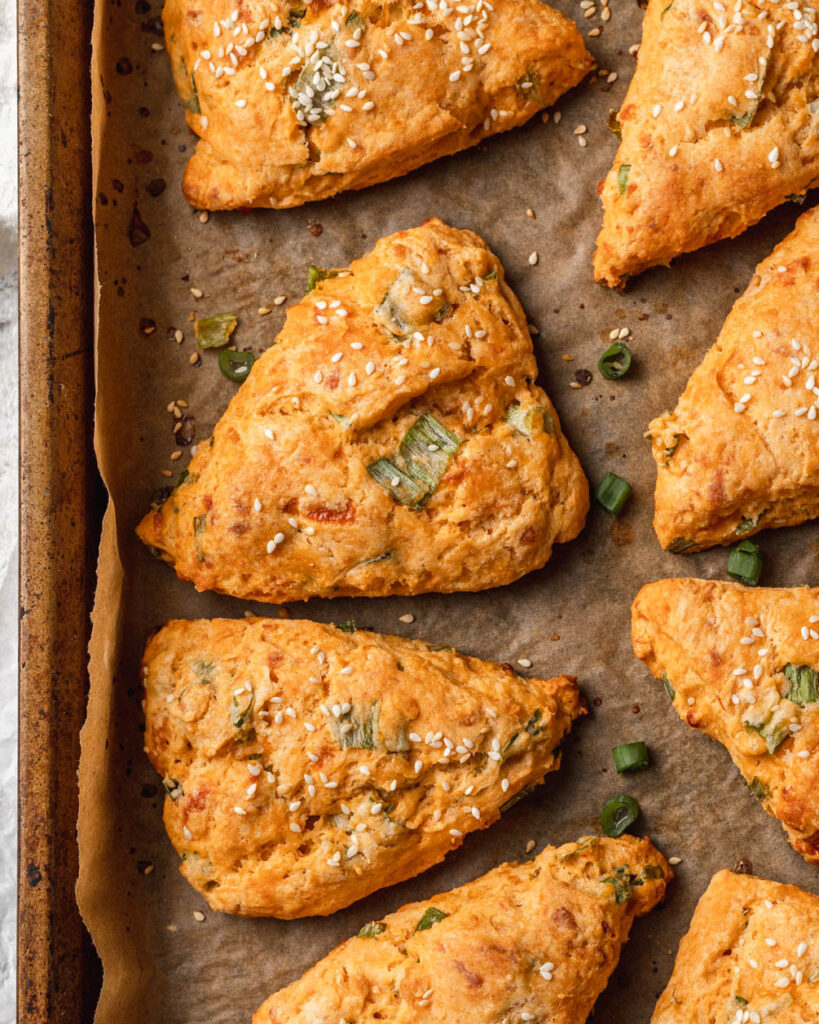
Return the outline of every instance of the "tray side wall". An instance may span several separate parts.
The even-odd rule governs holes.
[[[91,1019],[98,982],[94,953],[75,905],[78,736],[85,710],[89,621],[100,501],[92,459],[93,339],[93,279],[90,156],[90,62],[91,4],[65,0],[25,1],[19,5],[20,363],[20,627],[18,929],[18,1024],[74,1024]]]

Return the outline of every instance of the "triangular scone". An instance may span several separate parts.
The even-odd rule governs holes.
[[[570,540],[581,530],[588,507],[588,484],[547,397],[534,383],[537,369],[525,318],[496,258],[476,235],[431,220],[418,228],[389,236],[341,276],[323,280],[291,310],[276,343],[258,360],[215,429],[212,440],[200,444],[186,475],[159,511],[147,514],[137,533],[198,587],[271,603],[318,596],[410,594],[428,591],[479,590],[507,583],[546,563],[554,542]]]
[[[635,653],[665,685],[677,712],[687,723],[723,743],[754,794],[768,812],[783,823],[793,848],[812,863],[819,864],[819,603],[819,589],[800,588],[786,589],[747,588],[739,584],[689,579],[671,579],[649,584],[641,589],[632,606],[632,637]]]
[[[189,127],[201,137],[184,176],[183,187],[187,200],[197,208],[216,209],[256,206],[289,207],[397,177],[439,157],[470,147],[486,137],[521,124],[580,82],[593,64],[575,24],[538,0],[473,0],[452,4],[445,0],[333,3],[287,3],[282,0],[260,0],[235,10],[214,0],[166,0],[163,17],[168,51]]]
[[[819,1021],[819,897],[794,886],[725,870],[714,876],[697,906],[688,931],[680,943],[673,973],[653,1012],[651,1024],[791,1024]]]
[[[602,189],[604,219],[594,259],[595,279],[614,286],[656,264],[666,264],[676,256],[742,232],[783,201],[800,196],[819,182],[819,42],[816,10],[809,5],[761,0],[724,3],[714,0],[649,0],[635,74],[618,117],[622,141]]]
[[[518,1024],[522,1022],[584,1024],[616,964],[634,918],[646,914],[662,900],[671,872],[665,859],[648,840],[625,835],[619,839],[586,838],[560,847],[548,847],[530,863],[506,863],[461,887],[403,907],[380,921],[372,922],[309,969],[301,978],[270,997],[253,1017],[253,1024],[336,1024],[340,1021],[391,1024],[444,1024]]]
[[[585,708],[573,678],[523,679],[507,667],[459,655],[451,649],[343,626],[261,619],[171,621],[150,640],[143,659],[146,752],[165,780],[165,825],[182,862],[181,872],[215,909],[241,915],[292,918],[332,913],[381,888],[421,873],[460,845],[465,835],[494,823],[503,807],[560,765],[556,748]]]
[[[717,544],[727,544],[764,528],[794,525],[819,515],[819,206],[800,217],[794,230],[758,268],[746,292],[735,304],[716,343],[690,379],[673,413],[658,417],[648,425],[657,468],[654,527],[662,546],[673,551],[691,551]]]

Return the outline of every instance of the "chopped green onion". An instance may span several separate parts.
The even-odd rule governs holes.
[[[766,786],[758,777],[754,776],[748,786],[754,796],[761,802],[766,798],[768,791]]]
[[[335,269],[329,269],[321,268],[314,264],[311,264],[308,271],[306,294],[314,289],[319,282],[339,275],[340,271]]]
[[[201,349],[216,348],[221,348],[228,344],[230,337],[237,326],[237,317],[233,314],[218,314],[210,317],[195,320],[194,325],[195,334],[198,345]]]
[[[603,353],[598,362],[598,368],[603,377],[609,380],[616,380],[625,376],[629,371],[632,360],[632,353],[626,344],[618,341],[614,343]]]
[[[341,749],[374,749],[378,743],[378,725],[380,713],[380,701],[373,701],[369,707],[353,706],[350,711],[338,717],[331,716],[328,721],[329,728]]]
[[[372,938],[376,937],[385,931],[387,926],[382,921],[375,921],[367,924],[362,927],[358,934],[358,937],[367,937]]]
[[[675,698],[676,692],[674,687],[670,681],[665,673],[664,673],[662,677],[662,681],[666,692],[670,700],[673,702]]]
[[[807,665],[797,665],[790,663],[784,667],[784,672],[789,684],[785,697],[789,700],[803,708],[809,703],[819,702],[819,675],[816,670]]]
[[[673,539],[669,545],[665,549],[671,553],[683,553],[696,546],[696,542],[682,537],[678,537]]]
[[[617,112],[611,108],[607,120],[607,127],[609,131],[616,135],[618,139],[622,140],[622,131],[621,126]]]
[[[642,770],[649,766],[649,756],[646,744],[640,740],[613,748],[613,756],[616,769],[618,773]]]
[[[640,812],[639,804],[630,796],[622,794],[611,799],[604,805],[601,815],[601,826],[604,833],[610,837],[619,837],[635,822]]]
[[[620,164],[618,171],[617,178],[619,194],[623,194],[627,191],[629,175],[631,168],[631,164]]]
[[[509,406],[504,415],[504,420],[512,426],[516,432],[523,436],[531,438],[538,427],[550,435],[554,435],[554,420],[550,413],[540,405],[533,405],[524,409],[519,404],[515,403]]]
[[[430,414],[426,413],[421,415],[405,434],[399,445],[399,454],[406,462],[406,469],[410,476],[419,481],[431,492],[435,488],[460,444],[460,438],[447,429]]]
[[[421,507],[428,495],[426,490],[399,468],[388,458],[381,458],[367,466],[368,472],[381,486],[385,488],[398,503],[416,508]]]
[[[632,493],[632,487],[628,482],[613,473],[608,473],[598,485],[594,492],[594,496],[598,503],[608,512],[615,517],[620,514],[630,498]]]
[[[176,801],[184,795],[184,791],[181,783],[177,780],[173,778],[168,777],[163,780],[163,786],[169,798]]]
[[[246,379],[256,359],[250,351],[235,351],[224,348],[219,355],[219,367],[223,375],[231,381],[239,383]]]
[[[401,504],[419,509],[434,491],[461,443],[459,437],[447,429],[431,414],[425,413],[420,416],[402,438],[397,453],[392,457],[378,459],[367,467],[369,474]]]
[[[434,907],[428,907],[425,911],[416,927],[415,932],[420,931],[427,930],[450,915]]]
[[[356,626],[354,620],[347,620],[336,624],[336,628],[345,633],[351,634],[356,631]]]
[[[754,586],[758,584],[762,569],[762,555],[758,546],[749,540],[743,540],[732,549],[728,558],[727,569],[728,576],[748,586]]]
[[[404,267],[393,281],[379,304],[374,311],[375,320],[393,336],[403,337],[417,329],[440,319],[450,311],[451,307],[444,296],[433,296],[433,301],[424,305],[419,304],[419,296],[432,290],[425,280],[408,267]]]

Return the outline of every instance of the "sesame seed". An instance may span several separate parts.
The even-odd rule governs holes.
[[[538,261],[538,255],[537,251],[533,251],[528,258],[528,262],[530,266],[536,265]]]

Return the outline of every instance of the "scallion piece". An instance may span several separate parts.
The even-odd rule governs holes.
[[[219,367],[223,375],[231,381],[239,383],[246,379],[255,360],[253,354],[248,351],[235,351],[224,348],[219,354]]]
[[[642,740],[614,747],[612,752],[616,769],[618,773],[642,770],[649,766],[649,756],[646,744]]]
[[[810,666],[788,663],[783,669],[789,685],[786,694],[786,698],[799,706],[805,708],[806,704],[819,702],[819,673]]]
[[[504,419],[515,431],[523,436],[531,438],[537,427],[548,433],[554,436],[554,422],[550,413],[540,405],[534,405],[524,408],[514,402],[507,409],[504,415]]]
[[[368,465],[367,469],[369,474],[400,504],[420,508],[427,496],[427,491],[402,470],[397,467],[390,458],[381,458]]]
[[[598,503],[608,512],[615,517],[619,515],[631,497],[632,491],[631,485],[625,480],[613,473],[608,473],[598,485],[594,492],[594,496]]]
[[[619,837],[635,822],[641,811],[636,800],[624,793],[611,799],[604,805],[601,815],[601,826],[604,833],[610,837]]]
[[[460,438],[448,430],[430,414],[426,413],[420,416],[404,436],[399,445],[399,454],[406,463],[406,471],[415,479],[424,484],[429,491],[434,490],[460,444]]]
[[[614,343],[603,353],[598,362],[598,368],[603,377],[609,380],[616,380],[625,376],[629,371],[632,360],[632,354],[627,345],[619,341]]]
[[[748,586],[757,586],[761,575],[763,560],[759,547],[750,540],[743,540],[731,550],[727,564],[727,572],[728,576]]]
[[[425,413],[420,416],[402,438],[397,453],[391,457],[378,459],[367,467],[369,474],[401,504],[419,509],[434,491],[460,444],[460,438],[446,428],[431,414]]]
[[[216,348],[221,348],[227,345],[232,334],[237,324],[237,317],[233,314],[218,314],[210,317],[195,320],[194,325],[195,334],[198,345],[201,349]]]
[[[319,267],[314,264],[310,264],[308,272],[306,294],[314,289],[319,282],[339,275],[339,271],[335,269],[327,269]]]
[[[618,191],[621,195],[626,193],[628,186],[629,175],[631,170],[631,164],[621,164],[618,169],[617,179],[618,187]]]
[[[358,937],[375,938],[386,930],[387,925],[380,921],[375,921],[367,924],[362,927],[358,934]]]
[[[433,906],[429,906],[425,911],[416,927],[415,932],[429,929],[450,915]]]

